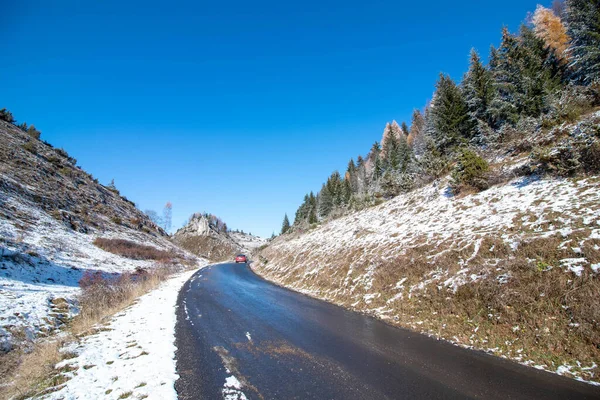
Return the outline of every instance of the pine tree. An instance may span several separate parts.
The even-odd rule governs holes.
[[[0,119],[9,123],[14,123],[16,122],[14,118],[12,113],[8,110],[6,108],[2,108],[1,110],[0,108]]]
[[[500,47],[496,49],[492,47],[490,58],[490,65],[494,81],[494,91],[495,95],[490,105],[489,109],[492,125],[497,128],[507,123],[515,125],[519,117],[519,108],[517,107],[518,85],[520,78],[520,71],[516,61],[519,57],[519,46],[517,38],[508,31],[508,28],[504,27],[502,33],[502,39]]]
[[[397,135],[390,130],[389,134],[384,135],[384,140],[382,144],[382,151],[384,159],[383,165],[385,170],[398,170],[400,165],[399,152],[399,140]]]
[[[408,144],[407,137],[403,135],[401,135],[398,141],[398,145],[397,149],[398,155],[398,170],[403,173],[406,173],[410,168],[412,164],[413,158],[414,157],[413,152],[411,148]]]
[[[422,155],[425,149],[425,142],[424,138],[425,134],[425,120],[422,114],[419,110],[414,110],[411,123],[410,131],[409,135],[407,139],[409,145],[413,149],[413,153],[418,157]]]
[[[436,86],[436,90],[429,114],[430,122],[429,126],[430,134],[439,150],[444,153],[450,150],[454,147],[471,139],[474,133],[474,123],[471,117],[465,100],[460,89],[449,76],[442,74]]]
[[[318,194],[318,213],[322,218],[326,218],[332,211],[334,207],[334,201],[333,194],[331,193],[327,184],[324,184],[321,190]]]
[[[290,228],[290,223],[287,214],[285,214],[284,219],[282,225],[281,234],[284,234],[288,232]]]
[[[532,29],[523,24],[519,36],[512,35],[504,27],[502,43],[499,49],[493,56],[493,66],[492,71],[494,79],[495,96],[490,106],[491,121],[496,128],[508,123],[514,125],[521,116],[537,117],[548,109],[550,96],[560,88],[562,83],[562,71],[559,60],[545,44],[543,40],[536,36]]]
[[[600,81],[600,0],[567,0],[566,5],[567,32],[571,39],[567,52],[570,59],[570,66],[573,71],[573,76],[575,81],[585,84],[589,84],[595,81]]]
[[[520,92],[519,101],[520,99],[521,113],[527,116],[538,117],[549,109],[550,98],[561,86],[562,74],[559,60],[552,49],[546,46],[545,41],[537,37],[532,29],[524,25],[522,25],[520,35],[520,41],[523,49],[522,54]]]
[[[401,127],[402,132],[406,138],[409,135],[410,131],[406,123],[407,122],[402,122]]]
[[[309,196],[309,203],[310,207],[309,216],[308,218],[309,224],[313,224],[318,222],[317,213],[317,197],[313,194],[312,190]]]
[[[36,129],[34,125],[32,125],[28,127],[27,132],[30,136],[36,139],[40,139],[41,133],[41,132]]]
[[[369,156],[373,166],[372,172],[373,180],[376,181],[382,176],[383,172],[383,163],[381,157],[381,148],[377,140],[373,145],[370,151]]]
[[[469,111],[470,116],[474,119],[484,121],[488,121],[488,108],[494,97],[492,73],[485,67],[475,49],[472,49],[471,52],[469,69],[464,78],[462,84],[462,88]]]
[[[298,225],[300,224],[308,218],[308,215],[310,211],[309,195],[307,194],[304,198],[303,202],[299,207],[296,212],[294,221],[294,225]]]

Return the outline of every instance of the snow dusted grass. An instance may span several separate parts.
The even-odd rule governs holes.
[[[94,334],[83,338],[80,342],[61,349],[63,353],[76,356],[64,360],[55,366],[56,382],[65,382],[53,388],[51,392],[42,397],[48,399],[69,399],[94,398],[117,399],[122,398],[177,399],[174,383],[178,376],[176,372],[174,334],[176,320],[175,313],[176,301],[179,290],[196,270],[181,273],[161,284],[159,288],[143,296],[133,305],[115,315],[104,327]]]
[[[40,209],[38,205],[29,203],[11,195],[2,193],[0,217],[0,351],[10,350],[15,343],[31,340],[39,336],[46,336],[56,330],[78,312],[77,297],[80,292],[78,282],[86,272],[98,272],[115,275],[140,269],[151,270],[156,263],[152,260],[135,260],[107,252],[92,244],[99,234],[105,238],[125,239],[150,245],[161,250],[170,251],[175,247],[165,239],[152,236],[124,228],[120,231],[81,233],[72,230]]]
[[[262,251],[253,268],[269,279],[308,294],[468,347],[483,349],[495,354],[561,374],[591,381],[600,381],[597,365],[600,361],[600,308],[596,299],[600,290],[600,181],[596,176],[583,179],[523,179],[479,193],[457,198],[449,196],[446,184],[438,183],[396,198],[378,206],[332,221],[302,235],[294,234],[278,238]]]
[[[111,231],[93,231],[87,234],[76,232],[40,209],[38,205],[30,203],[9,193],[0,193],[0,328],[0,359],[0,398],[23,398],[62,388],[64,383],[75,376],[91,374],[97,370],[98,364],[83,361],[75,366],[69,362],[55,370],[54,365],[83,351],[89,343],[84,336],[93,333],[100,350],[118,342],[115,337],[98,337],[108,328],[98,325],[112,315],[135,302],[138,297],[159,285],[171,272],[185,268],[181,263],[203,265],[205,261],[184,253],[164,238],[122,227],[111,226]],[[99,237],[147,245],[155,255],[178,254],[176,262],[165,262],[164,257],[159,264],[154,260],[136,260],[106,251],[94,245],[94,240]],[[165,310],[171,312],[175,302],[168,303],[179,287],[169,285],[163,291],[165,304],[148,306],[148,316],[140,319],[136,328],[144,332],[154,329],[161,331],[154,336],[168,334],[171,321]],[[119,296],[89,296],[90,291],[81,291],[79,283],[84,276],[104,277]],[[157,338],[155,350],[145,348],[138,354],[142,359],[153,351],[160,357],[171,351],[165,361],[173,358],[172,346],[162,347]],[[126,323],[133,330],[133,319]],[[100,399],[108,394],[93,396]],[[167,386],[171,377],[166,374]],[[164,372],[163,365],[156,369]],[[145,343],[141,338],[136,343]],[[172,344],[172,340],[163,343]]]

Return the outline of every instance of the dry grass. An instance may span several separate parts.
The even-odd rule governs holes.
[[[359,265],[356,261],[364,249],[348,249],[347,254],[306,260],[294,260],[286,254],[276,254],[272,248],[263,253],[269,258],[276,259],[278,264],[292,267],[285,270],[262,270],[265,266],[258,265],[258,271],[271,279],[296,288],[310,289],[319,297],[343,305],[357,304],[352,308],[369,313],[380,307],[387,308],[394,324],[428,333],[463,344],[485,349],[497,349],[495,353],[518,359],[527,360],[554,370],[564,364],[575,365],[578,360],[583,366],[600,361],[600,305],[597,301],[597,295],[600,291],[600,277],[587,266],[579,277],[560,266],[561,259],[583,257],[591,264],[600,262],[600,240],[589,238],[590,231],[582,230],[570,235],[571,245],[564,245],[565,239],[559,235],[547,237],[531,237],[514,250],[497,235],[482,236],[478,253],[474,254],[475,244],[449,241],[432,245],[422,244],[396,251],[397,257],[386,260],[370,258],[369,265]],[[444,284],[445,279],[458,276],[457,272],[464,267],[469,268],[465,284],[459,286],[455,292]],[[352,283],[356,277],[365,276],[368,266],[377,265],[372,275],[371,287]],[[328,265],[317,274],[305,276],[305,272],[313,268],[311,263]],[[370,293],[381,294],[367,303],[362,296]],[[469,278],[472,273],[481,278],[473,283]],[[584,378],[599,379],[581,371]],[[403,287],[395,287],[400,280],[404,280]],[[387,303],[401,292],[403,296]],[[347,276],[350,286],[342,285]],[[354,268],[348,277],[349,265]],[[508,276],[506,280],[497,279],[501,276]],[[576,253],[571,246],[580,247]]]
[[[132,241],[121,239],[96,238],[93,243],[98,247],[108,252],[129,258],[139,260],[170,261],[181,257],[176,251],[163,251],[151,246],[141,245]]]
[[[117,276],[105,276],[100,273],[85,275],[80,284],[82,291],[79,300],[81,311],[67,326],[63,336],[27,344],[27,347],[14,350],[0,357],[0,372],[2,372],[0,380],[0,399],[23,399],[59,389],[62,384],[68,380],[61,370],[55,369],[55,365],[62,360],[75,355],[59,351],[67,344],[74,342],[86,335],[94,333],[102,329],[100,325],[107,322],[110,317],[134,303],[139,297],[155,288],[176,270],[168,264],[158,264],[155,268],[148,271],[142,270]]]

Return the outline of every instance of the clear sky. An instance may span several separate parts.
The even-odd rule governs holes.
[[[105,185],[114,177],[117,187],[141,209],[161,210],[167,200],[173,203],[173,228],[179,228],[194,211],[209,211],[221,217],[229,226],[265,236],[278,232],[285,212],[291,220],[305,193],[316,190],[334,169],[344,170],[350,158],[367,152],[374,141],[379,140],[387,120],[409,121],[413,108],[421,108],[431,96],[440,71],[448,73],[458,81],[467,68],[470,48],[476,47],[486,59],[490,44],[498,44],[503,24],[514,31],[539,1],[522,0],[488,1],[272,1],[169,2],[107,1],[5,1],[0,14],[0,106],[11,110],[19,122],[34,123],[46,141],[64,148]]]

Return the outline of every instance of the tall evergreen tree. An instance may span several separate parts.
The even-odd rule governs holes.
[[[318,194],[318,213],[322,218],[326,218],[332,211],[334,207],[334,198],[332,193],[331,193],[327,184],[323,184],[321,191]]]
[[[567,52],[571,60],[570,66],[573,71],[574,80],[585,84],[589,84],[595,81],[600,81],[600,0],[566,0],[566,6],[567,32],[571,39]]]
[[[378,142],[376,141],[371,148],[369,155],[371,161],[373,166],[372,172],[373,180],[375,181],[382,177],[383,171],[383,163],[381,157],[381,148]]]
[[[397,135],[392,132],[388,133],[390,134],[384,136],[384,140],[382,144],[384,160],[384,169],[389,170],[398,170],[400,165],[399,150],[399,140]]]
[[[308,220],[309,224],[313,224],[318,222],[317,213],[317,197],[313,194],[312,190],[309,195],[309,202],[310,208]]]
[[[465,98],[471,117],[483,121],[488,121],[488,108],[494,97],[492,73],[485,67],[475,49],[471,49],[469,72],[466,73],[462,83],[462,87]]]
[[[494,91],[495,95],[490,105],[489,110],[492,124],[497,128],[507,123],[515,125],[519,117],[519,109],[517,105],[517,98],[519,89],[518,84],[520,80],[520,72],[516,61],[520,58],[519,52],[520,50],[517,38],[508,31],[508,28],[504,27],[502,33],[502,39],[500,47],[496,49],[492,47],[490,58],[490,64],[494,81]]]
[[[408,144],[407,137],[402,134],[398,140],[398,145],[397,149],[398,155],[398,170],[403,173],[408,172],[411,166],[413,159],[413,152],[411,148]]]
[[[287,214],[285,214],[284,219],[282,225],[281,234],[284,234],[288,232],[290,228],[290,223]]]
[[[417,156],[421,156],[425,150],[425,120],[423,114],[418,110],[414,110],[412,117],[410,130],[409,137],[407,138],[409,146],[413,149],[413,153]]]
[[[474,123],[471,117],[465,100],[460,89],[449,76],[442,74],[436,86],[436,91],[428,115],[431,121],[428,125],[430,134],[439,150],[443,153],[460,144],[471,139],[474,133]]]
[[[401,128],[402,132],[406,138],[408,136],[410,132],[408,127],[406,123],[406,122],[403,121],[401,125]]]

